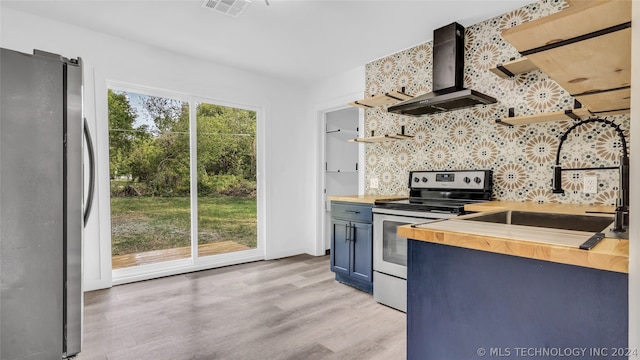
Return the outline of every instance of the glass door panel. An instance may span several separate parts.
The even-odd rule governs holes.
[[[198,253],[200,257],[253,249],[257,247],[257,194],[256,177],[257,173],[256,132],[256,113],[252,111],[199,102],[196,109],[197,157],[197,169]]]
[[[110,174],[113,269],[123,268],[191,257],[190,222],[190,197],[189,106],[187,102],[166,98],[108,89]]]

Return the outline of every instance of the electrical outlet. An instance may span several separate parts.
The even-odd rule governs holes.
[[[379,185],[378,179],[377,178],[374,178],[370,179],[370,188],[373,189],[377,189]]]
[[[584,176],[583,183],[583,192],[593,194],[597,193],[598,181],[598,180],[597,176]]]

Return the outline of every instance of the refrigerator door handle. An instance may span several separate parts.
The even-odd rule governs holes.
[[[84,136],[87,144],[87,148],[89,157],[89,165],[90,171],[89,186],[87,200],[85,205],[84,214],[84,226],[86,227],[91,210],[92,206],[95,184],[95,156],[91,136],[88,125],[87,119],[84,117]]]

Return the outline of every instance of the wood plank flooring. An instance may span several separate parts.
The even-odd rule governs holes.
[[[198,360],[221,359],[229,360],[274,359],[346,359],[389,360],[406,358],[406,314],[376,303],[370,295],[337,282],[329,268],[329,257],[301,255],[283,259],[257,262],[186,274],[118,286],[85,294],[84,333],[83,348],[77,360],[103,359],[114,360]]]
[[[191,246],[168,249],[157,250],[131,254],[120,255],[112,257],[112,269],[116,269],[146,264],[156,263],[166,261],[187,258],[191,256]],[[251,247],[228,240],[230,241],[221,241],[205,244],[198,245],[198,252],[199,256],[207,256],[250,249]]]

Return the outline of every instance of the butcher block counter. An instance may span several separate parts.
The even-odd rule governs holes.
[[[331,201],[351,202],[355,203],[372,204],[372,205],[377,201],[382,201],[399,200],[406,199],[408,196],[396,195],[336,195],[332,196],[328,196],[327,199]]]
[[[606,237],[590,250],[583,250],[576,247],[568,247],[536,242],[524,241],[506,237],[498,233],[492,236],[486,233],[482,235],[466,232],[464,226],[451,226],[447,229],[438,228],[438,223],[434,223],[431,229],[428,224],[415,228],[408,225],[399,227],[398,234],[406,238],[496,253],[554,262],[622,273],[628,273],[628,259],[629,249],[628,240],[623,240]],[[508,210],[550,213],[603,216],[611,216],[614,206],[596,206],[573,204],[544,204],[509,201],[490,201],[490,202],[466,205],[465,210],[478,212]],[[540,234],[553,233],[553,229],[540,229]],[[472,227],[473,223],[465,222],[465,227]],[[456,225],[463,222],[457,221]]]
[[[518,358],[528,356],[544,359],[569,356],[560,352],[569,349],[584,349],[584,353],[570,355],[577,358],[595,358],[593,349],[608,349],[596,354],[599,360],[620,358],[613,349],[627,349],[628,342],[628,240],[605,238],[590,250],[515,239],[505,236],[478,235],[477,228],[492,229],[491,225],[511,228],[514,238],[525,226],[502,223],[460,220],[465,217],[494,216],[485,214],[469,214],[457,218],[412,227],[408,225],[398,227],[398,235],[408,238],[407,281],[407,359],[480,359],[492,357]],[[465,207],[470,211],[511,211],[510,216],[516,211],[540,212],[585,215],[585,211],[610,212],[614,208],[576,205],[546,204],[495,201]],[[449,223],[446,231],[441,224]]]

